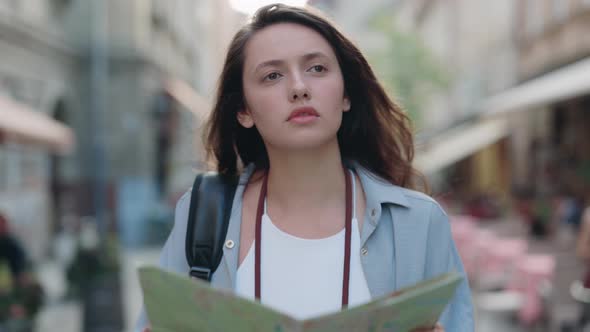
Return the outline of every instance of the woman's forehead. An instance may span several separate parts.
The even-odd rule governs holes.
[[[293,59],[302,58],[311,53],[321,53],[326,55],[327,57],[335,59],[335,55],[329,43],[324,37],[314,30],[305,26],[293,23],[278,23],[264,28],[256,32],[247,43],[245,49],[245,66],[246,70],[254,70],[261,63],[277,60],[286,61]]]

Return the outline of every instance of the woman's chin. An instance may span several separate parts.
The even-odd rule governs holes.
[[[338,149],[337,137],[335,135],[332,137],[309,137],[294,139],[296,138],[291,139],[287,142],[283,142],[280,144],[275,145],[275,147],[281,150],[300,153],[305,151],[314,152],[323,152],[328,150],[332,148]]]

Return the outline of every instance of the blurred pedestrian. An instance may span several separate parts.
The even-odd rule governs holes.
[[[583,279],[583,283],[584,287],[590,289],[590,197],[586,201],[586,205],[581,217],[580,225],[581,225],[580,231],[578,235],[576,246],[576,253],[577,257],[581,259],[583,263],[587,268],[587,271]]]
[[[212,287],[233,288],[238,295],[256,300],[298,318],[307,318],[338,310],[350,304],[357,305],[395,290],[453,270],[464,274],[463,266],[452,239],[447,215],[433,198],[414,190],[416,172],[412,166],[414,147],[409,118],[387,95],[360,50],[324,18],[307,9],[277,4],[262,7],[248,24],[236,34],[230,45],[220,80],[216,101],[205,132],[209,155],[217,161],[217,172],[230,176],[241,175],[233,207],[240,210],[230,216],[227,248],[236,252],[236,260],[219,265],[211,280]],[[185,242],[190,196],[188,191],[177,204],[174,228],[163,250],[160,263],[165,268],[188,276],[190,268],[185,257]],[[439,320],[442,325],[426,327],[418,331],[438,331],[469,332],[474,330],[470,290],[466,276]],[[137,325],[140,331],[147,323],[144,316]],[[334,268],[334,262],[344,262],[341,270]]]
[[[584,208],[583,199],[576,198],[573,194],[568,191],[564,191],[555,197],[552,209],[554,211],[551,225],[557,240],[560,245],[565,248],[571,248],[572,244],[576,245],[576,240],[581,228],[582,213]]]
[[[576,255],[581,260],[585,270],[580,282],[575,281],[571,288],[572,296],[579,301],[582,308],[578,323],[578,327],[582,329],[590,326],[590,195],[589,195],[585,202],[585,208],[581,216],[580,226],[576,246]]]
[[[43,304],[44,291],[31,270],[26,253],[24,249],[16,237],[11,233],[8,220],[0,211],[0,264],[6,264],[10,272],[10,280],[2,282],[3,286],[0,293],[0,320],[13,327],[7,329],[11,331],[30,331],[32,320]],[[13,326],[19,326],[18,330]]]
[[[5,262],[10,269],[12,282],[14,284],[18,283],[27,267],[27,257],[24,249],[16,237],[11,233],[8,220],[0,211],[0,262]]]

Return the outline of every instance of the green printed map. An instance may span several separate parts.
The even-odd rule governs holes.
[[[235,295],[229,291],[212,288],[208,283],[154,267],[140,267],[139,273],[147,315],[153,332],[242,331],[296,332],[369,331],[393,331],[400,332],[409,331],[417,327],[434,325],[447,304],[454,294],[455,289],[462,279],[459,273],[449,273],[377,299],[365,304],[334,313],[305,320],[298,320],[259,303]]]

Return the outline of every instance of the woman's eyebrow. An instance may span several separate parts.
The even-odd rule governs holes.
[[[276,66],[278,66],[284,63],[286,61],[282,60],[267,60],[269,61],[265,61],[256,66],[253,72],[256,72],[265,67]]]
[[[305,62],[318,58],[324,58],[329,59],[329,57],[325,54],[319,51],[315,52],[313,52],[306,54],[302,57],[303,61]]]
[[[265,67],[275,66],[279,66],[285,63],[285,60],[274,59],[272,60],[264,61],[256,66],[253,72],[256,72]],[[308,53],[306,54],[301,57],[303,61],[301,62],[305,62],[318,58],[323,58],[330,59],[327,55],[322,52],[318,51],[319,52],[314,52]]]

